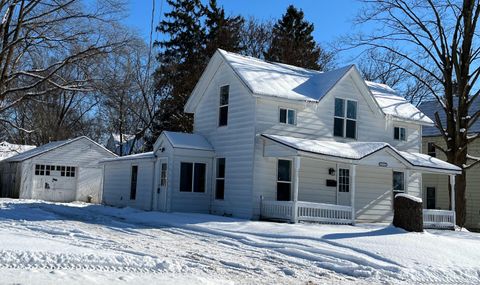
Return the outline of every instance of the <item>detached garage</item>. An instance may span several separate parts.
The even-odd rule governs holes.
[[[9,158],[0,163],[2,183],[2,197],[29,199],[38,199],[57,202],[90,201],[98,204],[101,200],[103,174],[103,170],[98,162],[103,159],[116,157],[116,155],[87,137],[84,136],[69,140],[52,142]]]

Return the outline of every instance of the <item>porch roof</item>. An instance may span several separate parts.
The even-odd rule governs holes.
[[[461,169],[457,166],[425,154],[400,151],[389,144],[384,142],[354,142],[344,143],[332,141],[324,141],[298,138],[294,137],[265,134],[261,134],[261,137],[281,146],[294,150],[296,155],[301,155],[312,154],[342,161],[358,161],[359,166],[363,160],[380,151],[385,150],[390,155],[404,164],[407,168],[425,172],[456,174],[460,173]]]

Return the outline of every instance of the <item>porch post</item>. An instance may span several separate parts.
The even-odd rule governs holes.
[[[298,200],[299,182],[299,174],[301,158],[297,155],[294,159],[294,175],[293,200],[293,213],[292,222],[297,224],[298,220],[298,208],[297,204]]]
[[[356,181],[356,165],[352,165],[351,177],[352,181],[351,182],[351,204],[352,214],[351,212],[352,218],[352,225],[355,225],[355,212],[356,214],[355,207],[355,199]]]
[[[453,218],[454,216],[454,225],[456,225],[456,220],[455,203],[455,175],[450,175],[450,179],[451,191],[451,209],[454,213]]]

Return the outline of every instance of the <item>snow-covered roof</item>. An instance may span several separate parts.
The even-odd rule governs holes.
[[[122,138],[120,135],[120,134],[113,133],[111,134],[113,139],[116,143],[120,143],[120,139],[121,140],[123,144],[124,143],[131,140],[135,138],[135,135],[126,134],[122,134]]]
[[[399,155],[404,161],[412,166],[423,168],[427,168],[451,171],[462,171],[459,167],[436,158],[423,154],[400,151],[389,144],[384,142],[352,142],[344,143],[332,141],[324,141],[284,136],[266,134],[262,134],[261,136],[280,144],[294,149],[300,151],[345,159],[356,160],[360,160],[382,149],[389,148]]]
[[[422,199],[418,197],[404,193],[398,193],[400,194],[396,194],[395,197],[403,197],[419,203],[422,203]]]
[[[420,122],[427,125],[432,125],[433,121],[425,114],[412,104],[402,97],[398,95],[396,91],[387,85],[368,81],[365,81],[371,92],[384,113],[393,117],[404,120]]]
[[[155,156],[152,150],[151,152],[147,152],[143,153],[128,155],[119,157],[104,159],[100,161],[100,163],[105,162],[122,161],[129,160],[148,159],[154,159],[155,157]]]
[[[350,69],[355,67],[352,65],[346,66],[338,69],[326,72],[322,72],[290,65],[266,61],[256,58],[229,52],[219,49],[220,54],[247,86],[253,94],[284,98],[285,99],[304,101],[317,101],[323,97]]]
[[[210,143],[202,136],[198,134],[187,133],[164,131],[163,133],[174,148],[194,149],[199,150],[203,150],[212,151],[214,150]]]
[[[115,157],[117,155],[115,154],[96,142],[85,136],[82,136],[72,139],[51,142],[35,148],[16,155],[4,160],[7,161],[14,162],[18,162],[26,160],[42,154],[47,152],[53,150],[81,139],[86,139],[98,146],[107,152],[111,153]]]
[[[33,145],[28,145],[12,144],[5,141],[1,142],[0,143],[0,160],[3,160],[16,155],[35,148],[37,147]]]
[[[421,111],[431,118],[435,118],[435,113],[437,111],[443,126],[446,127],[446,115],[442,108],[441,104],[436,100],[431,100],[429,101],[425,101],[421,103],[418,107]],[[440,135],[440,132],[436,126],[432,126],[430,127],[424,127],[422,130],[422,136],[436,136]],[[474,100],[469,109],[469,114],[471,115],[480,109],[480,99],[476,98],[478,99]],[[480,133],[480,120],[477,120],[468,130],[469,133]]]

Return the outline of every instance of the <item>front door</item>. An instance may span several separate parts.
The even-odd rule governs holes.
[[[427,195],[426,199],[427,203],[426,202],[427,209],[436,209],[436,188],[434,187],[427,187]]]
[[[165,159],[160,159],[159,162],[159,172],[160,170],[159,177],[160,177],[157,188],[157,210],[164,211],[166,211],[166,201],[168,185],[168,167],[167,160]]]
[[[350,170],[347,168],[338,168],[337,199],[337,204],[340,205],[350,206],[351,204],[350,174]]]

